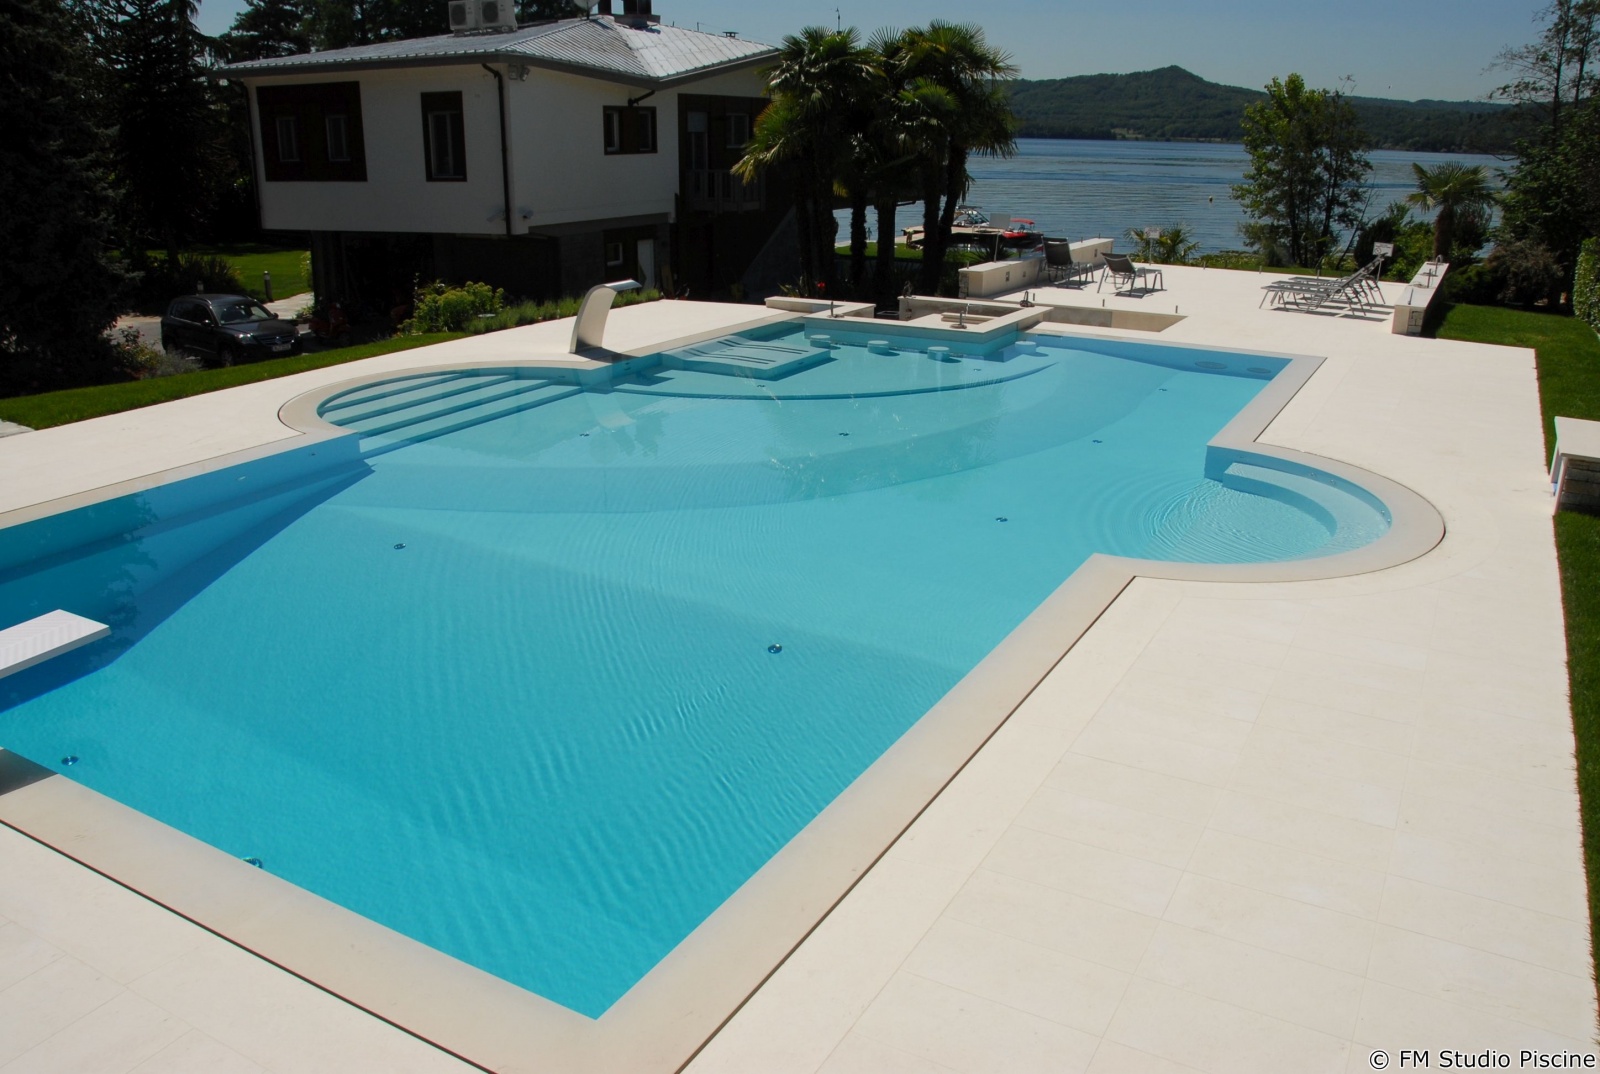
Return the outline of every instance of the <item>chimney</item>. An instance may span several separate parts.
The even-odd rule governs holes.
[[[622,14],[614,16],[618,22],[638,28],[661,22],[659,17],[653,14],[651,0],[622,0]],[[608,3],[603,5],[603,10],[609,11],[612,5]]]

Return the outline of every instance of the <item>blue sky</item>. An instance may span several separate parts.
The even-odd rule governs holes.
[[[996,44],[1012,52],[1028,79],[1138,70],[1176,64],[1218,83],[1258,87],[1273,76],[1298,71],[1313,85],[1333,87],[1342,76],[1354,76],[1356,94],[1381,97],[1475,99],[1505,80],[1505,73],[1487,70],[1502,47],[1530,42],[1537,30],[1534,15],[1548,0],[1293,0],[1010,0],[1004,3],[943,0],[840,0],[829,3],[734,0],[656,0],[655,8],[665,21],[712,30],[737,30],[743,36],[772,43],[808,24],[834,25],[836,8],[844,24],[868,32],[886,26],[906,27],[937,18],[982,24]],[[208,34],[226,30],[244,0],[202,0],[199,23]],[[441,30],[444,24],[445,0],[439,0]]]

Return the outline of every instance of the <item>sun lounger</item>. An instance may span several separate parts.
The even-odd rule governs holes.
[[[1106,267],[1096,291],[1101,290],[1108,279],[1112,281],[1116,291],[1139,289],[1146,291],[1164,290],[1164,279],[1161,270],[1135,265],[1128,256],[1115,254],[1107,252],[1102,256]],[[1154,281],[1153,287],[1144,281]]]
[[[1380,261],[1375,260],[1346,277],[1295,277],[1265,285],[1262,306],[1270,299],[1273,304],[1304,311],[1316,311],[1330,304],[1343,304],[1351,311],[1363,311],[1385,305],[1381,286],[1376,277]]]

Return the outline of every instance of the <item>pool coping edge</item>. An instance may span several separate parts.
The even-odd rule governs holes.
[[[400,935],[59,776],[39,778],[0,796],[0,822],[382,1020],[477,1066],[498,1071],[681,1070],[807,938],[989,741],[1136,577],[1208,581],[1286,582],[1349,576],[1394,567],[1424,555],[1442,540],[1445,524],[1436,509],[1414,491],[1360,467],[1258,440],[1324,362],[1317,357],[1163,342],[1160,347],[1283,358],[1290,362],[1207,445],[1319,469],[1363,487],[1387,504],[1393,521],[1385,536],[1363,548],[1319,559],[1228,565],[1135,560],[1097,554],[1081,565],[879,758],[602,1017],[593,1021]],[[358,385],[448,369],[530,366],[614,375],[639,354],[614,362],[459,362],[355,378],[299,395],[279,412],[287,425],[312,438],[356,437],[314,415],[316,402]],[[138,480],[116,496],[308,444],[293,438]],[[37,517],[77,506],[60,500],[23,509]],[[92,502],[109,497],[103,489],[63,499]],[[428,984],[425,994],[405,980]]]

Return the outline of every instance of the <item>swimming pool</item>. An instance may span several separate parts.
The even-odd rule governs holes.
[[[1344,478],[1216,447],[1214,437],[1289,363],[1282,359],[1044,336],[969,343],[838,330],[825,342],[793,323],[679,351],[591,388],[519,371],[442,371],[331,395],[322,413],[358,432],[360,453],[331,468],[277,458],[204,477],[204,495],[174,487],[0,533],[2,625],[60,606],[113,624],[112,638],[0,682],[0,744],[342,905],[592,1018],[600,1016],[912,726],[1091,555],[1233,563],[1338,555],[1382,537],[1390,524],[1386,504]],[[228,482],[264,491],[226,496]]]

